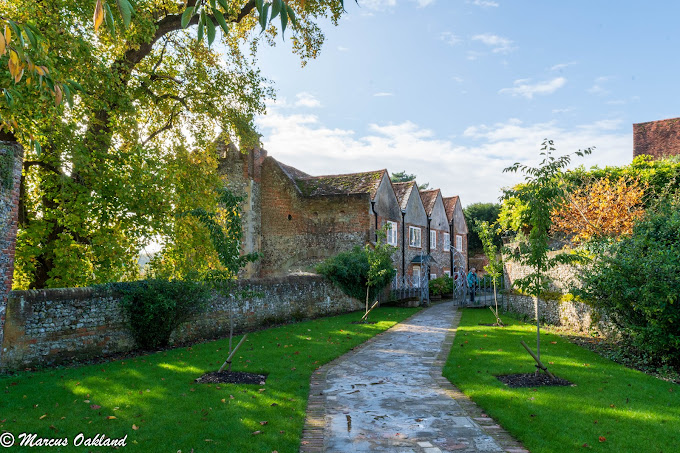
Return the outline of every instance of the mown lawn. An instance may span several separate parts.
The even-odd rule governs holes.
[[[481,326],[480,323],[494,323],[493,315],[487,310],[469,309],[465,311],[443,374],[526,446],[532,453],[547,452],[551,453],[580,451],[621,452],[680,452],[680,386],[619,365],[553,334],[547,333],[541,335],[541,358],[552,373],[576,385],[569,387],[542,387],[518,389],[509,388],[496,379],[496,375],[534,372],[534,362],[518,342],[523,339],[535,351],[536,341],[535,325],[528,325],[506,316],[501,316],[508,326],[504,328]]]
[[[310,377],[315,369],[411,315],[418,310],[401,308],[379,308],[369,318],[377,324],[349,324],[362,316],[357,313],[315,320],[269,329],[251,334],[234,358],[233,370],[269,374],[265,385],[195,384],[194,379],[209,371],[215,371],[226,358],[229,341],[225,339],[109,363],[51,370],[0,377],[0,432],[11,432],[17,439],[21,432],[37,433],[39,437],[69,439],[70,448],[42,448],[46,451],[110,451],[111,448],[76,448],[71,445],[79,432],[89,438],[102,433],[111,438],[128,437],[124,451],[161,452],[273,452],[297,452],[304,420]]]

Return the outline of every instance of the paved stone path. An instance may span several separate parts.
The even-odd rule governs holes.
[[[307,422],[303,433],[302,452],[386,452],[394,453],[411,452],[437,453],[444,452],[527,452],[499,426],[441,376],[441,371],[451,346],[460,314],[452,303],[443,303],[422,311],[346,355],[318,370],[312,378]]]

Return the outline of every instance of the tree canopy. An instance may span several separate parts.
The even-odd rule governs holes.
[[[408,174],[405,170],[398,172],[392,173],[390,176],[391,181],[396,183],[403,182],[415,181],[416,177],[416,174]],[[425,190],[429,188],[429,183],[425,183],[418,185],[419,190]]]
[[[135,278],[138,272],[136,261],[139,248],[154,240],[199,252],[201,235],[195,218],[177,218],[177,214],[196,208],[216,212],[215,189],[222,185],[215,171],[217,165],[216,140],[231,141],[242,149],[260,144],[253,117],[264,112],[264,100],[274,95],[270,83],[260,75],[254,51],[261,43],[273,44],[286,22],[294,52],[305,62],[317,55],[325,38],[316,21],[326,17],[336,24],[344,9],[340,0],[275,1],[213,0],[197,1],[138,0],[130,3],[134,10],[120,9],[119,3],[87,0],[18,0],[2,4],[0,18],[39,31],[42,44],[32,42],[23,31],[25,57],[40,61],[54,81],[73,81],[78,88],[62,94],[68,102],[57,102],[56,88],[38,89],[39,80],[25,73],[19,80],[0,70],[0,84],[22,103],[0,102],[0,116],[26,150],[20,200],[15,282],[16,288],[74,286]],[[213,252],[206,246],[203,260],[220,265]],[[3,69],[9,57],[7,51],[0,59]]]

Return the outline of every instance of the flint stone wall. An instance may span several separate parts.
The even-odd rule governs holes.
[[[127,326],[127,319],[120,305],[120,296],[102,288],[69,288],[57,289],[17,291],[10,292],[7,306],[0,369],[6,371],[38,366],[46,366],[127,352],[135,349],[133,338]],[[362,303],[345,295],[322,277],[315,275],[294,275],[278,278],[240,280],[234,294],[234,327],[237,332],[254,330],[269,325],[303,319],[334,315],[363,309]],[[171,337],[171,343],[183,343],[227,336],[229,332],[229,304],[224,297],[214,296],[209,309],[178,328]]]

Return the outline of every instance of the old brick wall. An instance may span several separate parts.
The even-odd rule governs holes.
[[[261,271],[263,276],[280,275],[301,270],[309,270],[318,262],[341,251],[350,249],[355,245],[363,246],[370,238],[371,207],[368,194],[356,195],[336,195],[321,197],[303,197],[273,159],[266,158],[262,168],[261,203],[267,208],[262,210],[262,248]]]
[[[49,365],[134,350],[134,341],[126,325],[126,317],[121,309],[119,296],[101,289],[87,288],[16,291],[10,293],[5,331],[1,369],[17,369],[39,365]],[[240,280],[234,293],[237,297],[229,301],[215,296],[209,309],[195,319],[181,326],[170,339],[177,343],[226,336],[229,331],[230,305],[233,305],[235,331],[248,331],[275,323],[281,323],[299,319],[333,315],[362,309],[362,303],[346,296],[320,276],[307,275],[264,279]]]
[[[680,118],[673,118],[664,120],[635,124],[633,126],[633,158],[644,154],[658,158],[675,155],[680,155]]]
[[[6,308],[8,300],[8,295],[12,286],[17,228],[18,224],[18,213],[19,191],[23,158],[23,148],[17,143],[13,141],[0,141],[0,200],[0,346],[3,341],[3,335],[6,316]],[[0,361],[3,361],[3,351],[0,347]]]

